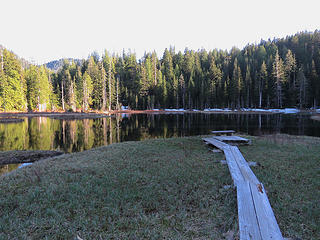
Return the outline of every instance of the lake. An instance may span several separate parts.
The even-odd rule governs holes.
[[[232,129],[240,133],[252,135],[258,135],[279,133],[283,133],[295,135],[304,135],[320,137],[320,122],[310,119],[310,114],[236,114],[232,113],[226,114],[183,113],[179,114],[168,113],[170,114],[118,114],[107,118],[72,120],[65,120],[42,117],[25,118],[24,122],[14,123],[0,123],[0,151],[13,150],[58,150],[66,152],[78,152],[101,146],[124,141],[139,141],[152,138],[166,138],[210,134],[210,130],[221,130]],[[0,173],[9,171],[21,165],[15,165],[13,166],[4,166],[0,167]]]

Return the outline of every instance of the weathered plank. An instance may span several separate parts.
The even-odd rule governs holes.
[[[226,147],[229,147],[229,145],[213,138],[202,138],[202,140],[222,150]]]
[[[232,153],[240,171],[245,180],[249,181],[255,184],[260,184],[259,180],[257,178],[251,169],[246,161],[237,146],[231,146],[230,149],[231,153]]]
[[[212,133],[218,136],[221,135],[231,135],[236,132],[233,130],[222,130],[220,131],[212,131]]]
[[[250,168],[247,161],[244,158],[237,146],[231,146],[220,141],[215,137],[213,138],[205,138],[203,140],[223,150],[225,155],[229,170],[235,185],[237,188],[238,214],[239,222],[240,238],[241,240],[254,239],[260,239],[265,240],[270,239],[283,240],[283,238],[275,217],[264,188]]]
[[[226,148],[224,152],[225,154],[228,165],[229,170],[232,178],[234,182],[234,185],[237,186],[245,180],[238,166],[230,149],[228,148]]]
[[[245,143],[249,143],[249,139],[243,138],[244,137],[234,136],[214,136],[214,138],[220,141],[227,142],[236,142]]]
[[[256,185],[250,182],[251,183],[249,183],[255,208],[255,210],[257,218],[262,239],[283,239],[283,237],[280,230],[275,217],[264,188],[262,183],[259,184],[261,185]]]
[[[258,240],[263,239],[261,236],[259,225],[257,220],[256,213],[253,201],[249,184],[250,183],[246,181],[242,181],[242,183],[237,185],[237,195],[238,209],[239,229],[240,235],[240,239],[245,240]]]

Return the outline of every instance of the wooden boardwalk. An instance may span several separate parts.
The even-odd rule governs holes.
[[[234,133],[236,132],[233,130],[222,130],[220,131],[212,131],[213,134],[217,136],[223,135],[227,135],[230,136]]]
[[[224,152],[230,173],[237,190],[238,213],[240,237],[241,240],[250,240],[248,239],[257,240],[283,240],[283,238],[275,217],[270,204],[265,190],[263,185],[254,174],[238,148],[222,142],[216,139],[216,137],[202,139],[206,142],[220,149]]]
[[[250,144],[250,140],[248,139],[237,136],[215,136],[212,138],[214,138],[220,141],[227,143],[246,144]]]

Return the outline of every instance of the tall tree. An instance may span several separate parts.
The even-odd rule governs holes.
[[[283,62],[279,55],[278,49],[277,51],[274,59],[273,68],[273,76],[275,80],[276,94],[276,106],[282,108],[283,104],[283,101],[282,85],[284,81],[284,73]]]
[[[259,108],[263,107],[262,106],[263,94],[264,85],[265,86],[268,80],[267,67],[264,61],[263,62],[260,69],[259,80]]]

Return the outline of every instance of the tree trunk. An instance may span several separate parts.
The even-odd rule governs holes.
[[[64,96],[64,81],[62,81],[62,99],[61,97],[62,103],[62,107],[63,111],[65,111],[65,107]]]
[[[111,81],[111,61],[110,59],[109,66],[108,74],[109,88],[109,111],[111,111],[112,100],[111,95],[112,97]]]

